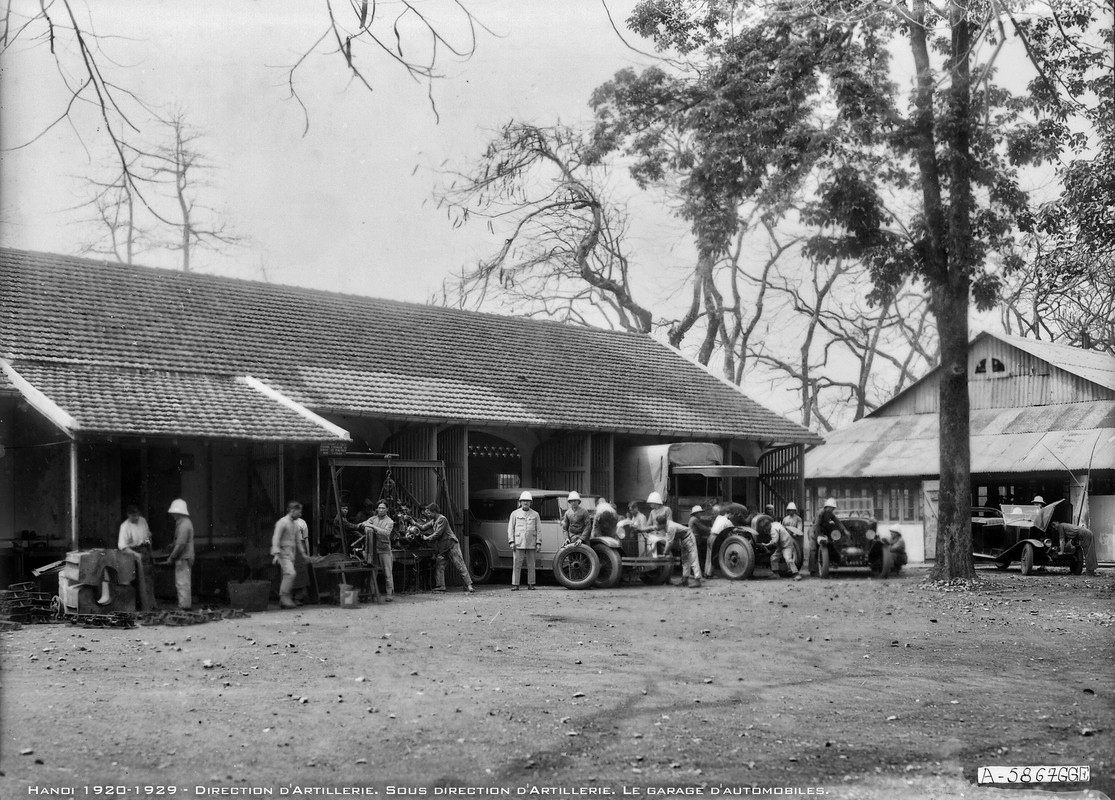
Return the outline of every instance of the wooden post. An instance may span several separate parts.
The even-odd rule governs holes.
[[[72,550],[79,550],[78,517],[79,508],[78,499],[78,468],[79,464],[78,453],[78,445],[76,439],[70,441],[70,470],[70,499],[70,535]]]
[[[315,479],[313,496],[314,510],[314,521],[313,554],[320,554],[320,542],[322,534],[322,515],[321,494],[321,469],[322,447],[319,442],[316,449],[316,456],[314,460],[315,468]],[[311,575],[313,574],[313,570],[311,566]]]

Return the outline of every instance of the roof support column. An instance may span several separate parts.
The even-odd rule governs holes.
[[[74,551],[79,550],[78,533],[78,446],[75,438],[70,440],[69,447],[69,522],[71,546]]]
[[[806,446],[803,444],[797,444],[797,458],[798,470],[796,478],[796,502],[799,506],[799,513],[805,514],[800,510],[806,508],[805,485],[805,462]]]

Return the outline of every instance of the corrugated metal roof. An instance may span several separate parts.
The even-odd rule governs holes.
[[[229,376],[253,375],[302,405],[323,413],[371,415],[387,419],[454,421],[594,431],[638,432],[685,438],[737,438],[786,443],[822,441],[816,434],[751,400],[738,389],[649,336],[263,283],[0,248],[0,354],[22,362],[65,362],[90,366]]]
[[[1115,355],[1108,353],[1020,337],[993,333],[987,334],[993,336],[1059,368],[1115,391]]]
[[[1014,473],[1095,469],[1115,469],[1115,400],[1012,409],[982,409],[971,412],[971,471],[975,473]],[[826,443],[808,452],[806,459],[806,478],[930,476],[940,474],[937,414],[919,414],[888,417],[867,417],[842,430],[827,435]]]

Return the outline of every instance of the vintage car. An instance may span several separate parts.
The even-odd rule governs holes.
[[[818,535],[817,540],[818,551],[817,556],[818,575],[823,578],[828,577],[832,569],[839,567],[865,567],[880,577],[885,578],[898,573],[907,561],[905,543],[901,536],[892,534],[888,531],[879,532],[877,520],[868,517],[839,515],[848,536],[835,529],[830,536]]]
[[[491,581],[495,569],[510,569],[512,565],[512,550],[507,543],[507,524],[522,491],[530,491],[533,498],[532,506],[541,516],[542,545],[537,555],[536,570],[552,570],[559,583],[573,589],[596,587],[608,588],[617,585],[625,574],[637,575],[646,583],[666,583],[677,560],[664,556],[664,542],[650,536],[652,552],[648,554],[645,537],[640,549],[640,537],[621,526],[613,536],[596,537],[585,544],[569,544],[559,522],[568,505],[568,491],[547,489],[494,489],[475,492],[470,498],[471,523],[467,560],[472,580],[477,584]],[[586,496],[582,505],[590,511],[594,506],[594,500]]]
[[[1013,531],[1009,540],[1004,517],[1000,510],[992,507],[982,507],[972,506],[971,528],[973,557],[976,562],[993,562],[1000,569],[1006,570],[1010,562],[997,560],[1000,555],[1015,543]]]
[[[1080,574],[1084,567],[1083,545],[1074,538],[1066,542],[1058,542],[1046,532],[1056,507],[1061,500],[1048,505],[1030,504],[1011,504],[1001,506],[1001,510],[979,508],[973,510],[972,538],[974,559],[978,562],[993,562],[999,570],[1006,570],[1013,562],[1018,561],[1022,575],[1029,575],[1036,569],[1048,566],[1067,567],[1071,574]]]
[[[532,507],[541,517],[542,546],[537,555],[536,570],[547,570],[552,568],[554,556],[565,542],[565,536],[561,528],[560,519],[568,505],[566,501],[567,491],[542,489],[517,489],[486,489],[470,495],[469,511],[472,518],[466,559],[473,582],[481,585],[491,580],[495,569],[510,569],[512,565],[512,549],[507,543],[507,528],[510,515],[518,506],[518,500],[522,491],[530,491],[533,497]]]
[[[751,578],[756,567],[771,567],[770,530],[772,518],[764,514],[752,516],[745,525],[737,525],[720,533],[714,541],[713,566],[718,567],[723,575],[731,579]],[[698,550],[703,569],[709,537],[707,533],[712,523],[712,512],[702,512],[701,523],[697,527]],[[795,528],[789,528],[795,543],[795,561],[799,571],[803,563],[804,539],[802,532]],[[788,574],[788,567],[781,565],[779,574]]]

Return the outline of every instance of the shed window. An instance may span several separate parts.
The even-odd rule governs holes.
[[[1005,366],[1003,362],[997,358],[991,357],[991,369],[992,373],[1000,373],[1005,372]],[[975,369],[975,374],[986,374],[987,370],[987,359],[985,358],[979,361]]]

